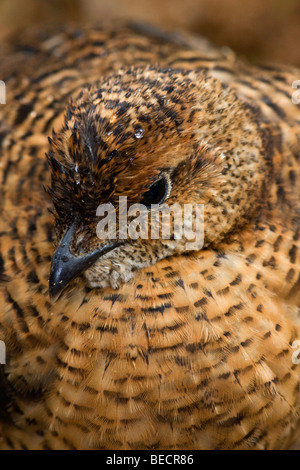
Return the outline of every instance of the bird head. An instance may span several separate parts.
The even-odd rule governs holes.
[[[129,280],[137,271],[168,256],[177,255],[186,251],[188,232],[196,233],[197,229],[193,221],[180,238],[175,236],[176,214],[171,212],[170,237],[161,236],[165,218],[158,212],[162,204],[179,208],[189,204],[195,216],[196,205],[204,207],[204,239],[197,249],[205,248],[220,241],[230,232],[239,228],[250,218],[262,188],[261,167],[262,140],[255,115],[234,93],[204,72],[164,69],[152,66],[145,68],[129,68],[82,89],[77,97],[68,104],[63,128],[49,138],[50,149],[47,155],[51,171],[51,182],[48,192],[53,201],[57,242],[57,247],[53,257],[50,276],[50,293],[54,301],[75,276],[84,275],[89,287],[118,287]],[[129,225],[136,221],[128,209],[137,204],[142,204],[139,214],[143,214],[149,225],[143,237],[135,238]],[[151,205],[157,212],[158,236],[151,238]],[[101,237],[97,230],[106,217],[114,224],[107,224],[106,235]],[[121,219],[125,203],[129,217]]]

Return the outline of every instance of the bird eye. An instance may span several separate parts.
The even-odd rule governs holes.
[[[161,204],[165,200],[168,193],[168,189],[169,185],[166,177],[162,177],[151,186],[149,190],[145,193],[144,194],[142,199],[140,203],[148,207],[150,207],[152,203],[153,204]]]

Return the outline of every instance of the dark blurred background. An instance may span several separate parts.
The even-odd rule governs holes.
[[[300,66],[300,0],[252,0],[248,1],[234,0],[0,0],[0,40],[17,30],[22,31],[25,27],[30,28],[34,25],[42,25],[50,22],[61,23],[70,22],[83,24],[105,20],[113,23],[116,18],[145,21],[162,27],[166,29],[184,29],[207,36],[219,45],[226,45],[252,60],[259,62],[265,61],[286,63]]]

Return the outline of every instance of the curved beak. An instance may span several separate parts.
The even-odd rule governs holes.
[[[54,302],[58,299],[62,292],[73,279],[93,265],[99,258],[122,244],[122,242],[118,240],[107,244],[92,252],[81,256],[74,256],[70,251],[70,247],[75,227],[75,222],[67,231],[53,255],[50,273],[49,284],[50,299]]]

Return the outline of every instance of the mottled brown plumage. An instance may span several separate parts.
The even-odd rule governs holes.
[[[3,71],[7,87],[7,105],[1,107],[0,138],[1,144],[0,299],[0,336],[7,344],[7,363],[1,373],[0,449],[280,449],[296,444],[299,432],[300,367],[292,362],[294,340],[300,339],[299,310],[299,214],[300,107],[292,103],[292,84],[300,75],[297,69],[273,66],[257,67],[246,64],[227,49],[217,49],[201,38],[168,35],[135,27],[112,30],[105,28],[65,32],[23,40],[19,46],[7,46]],[[116,203],[119,195],[126,195],[130,204],[145,200],[152,185],[163,178],[168,189],[165,202],[205,204],[205,234],[203,250],[186,253],[183,240],[127,240],[102,256],[87,259],[105,244],[95,235],[97,205],[109,202]],[[48,281],[53,251],[70,235],[69,256],[71,263],[81,263],[74,276],[58,277],[62,257],[58,247],[53,259],[50,279],[51,301]],[[59,278],[65,290],[54,285]]]

